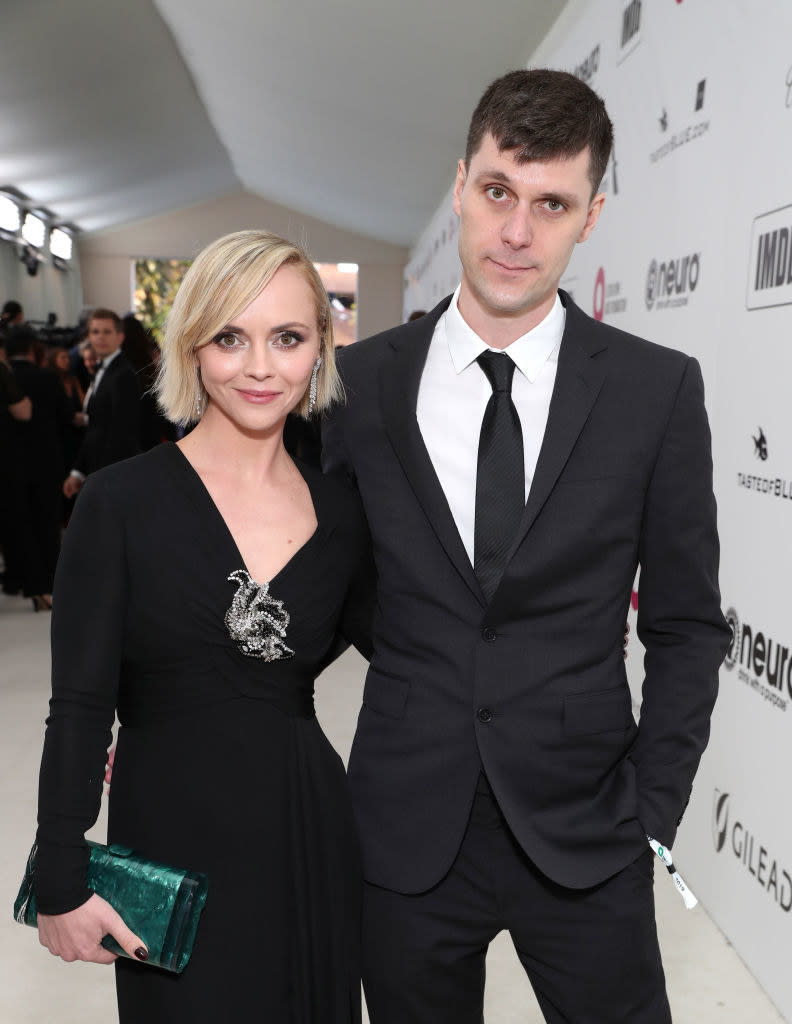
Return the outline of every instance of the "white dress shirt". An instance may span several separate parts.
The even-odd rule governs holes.
[[[97,390],[106,371],[111,362],[120,354],[121,348],[119,347],[112,353],[101,360],[101,366],[98,370],[85,395],[83,406],[83,411],[87,410],[90,399]]]
[[[458,309],[459,286],[447,310],[437,322],[420,383],[417,406],[417,417],[420,430],[462,540],[472,564],[474,560],[475,497],[479,438],[484,412],[492,392],[491,385],[476,360],[488,347],[464,320]],[[509,345],[506,350],[516,365],[512,387],[512,397],[522,425],[525,469],[525,495],[527,499],[545,432],[557,368],[558,356],[565,323],[565,309],[557,295],[552,309],[541,323]]]
[[[101,365],[86,392],[82,406],[85,419],[82,426],[87,427],[89,420],[88,415],[86,411],[92,396],[97,390],[106,371],[111,362],[120,354],[122,348],[118,347],[113,353],[101,360]],[[85,480],[85,475],[80,471],[72,468],[69,474],[81,480]]]

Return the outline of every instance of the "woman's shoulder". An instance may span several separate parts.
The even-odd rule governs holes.
[[[80,494],[91,492],[97,495],[101,493],[107,497],[129,498],[138,496],[141,501],[150,500],[150,488],[160,486],[171,478],[173,465],[173,445],[162,444],[146,452],[112,464],[89,474]]]

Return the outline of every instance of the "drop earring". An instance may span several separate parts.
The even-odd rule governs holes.
[[[309,389],[309,405],[308,412],[310,416],[312,414],[315,406],[317,394],[317,388],[318,372],[322,361],[320,355],[317,359],[313,367]]]
[[[195,410],[195,420],[197,421],[201,419],[203,408],[203,401],[200,369],[196,369],[197,384]]]

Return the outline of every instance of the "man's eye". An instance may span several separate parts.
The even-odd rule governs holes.
[[[551,199],[546,201],[546,207],[552,212],[559,212],[564,209],[564,205],[560,201]]]
[[[492,186],[487,189],[488,196],[494,200],[499,201],[506,197],[507,194],[505,189],[499,186]]]

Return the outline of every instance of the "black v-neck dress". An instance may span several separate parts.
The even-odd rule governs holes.
[[[180,977],[121,958],[115,964],[121,1024],[247,1021],[276,1024],[346,1024],[360,1020],[358,943],[360,867],[343,766],[313,715],[313,682],[337,642],[338,629],[365,650],[371,588],[366,528],[356,499],[339,484],[303,466],[319,525],[315,533],[264,589],[249,579],[233,539],[199,476],[175,445],[165,445],[89,477],[68,528],[56,579],[52,628],[53,690],[40,781],[37,894],[41,911],[62,914],[86,900],[84,833],[97,819],[109,733],[116,709],[120,725],[110,801],[109,841],[129,846],[157,860],[207,873],[209,893],[190,963]],[[262,638],[249,622],[267,623]]]

